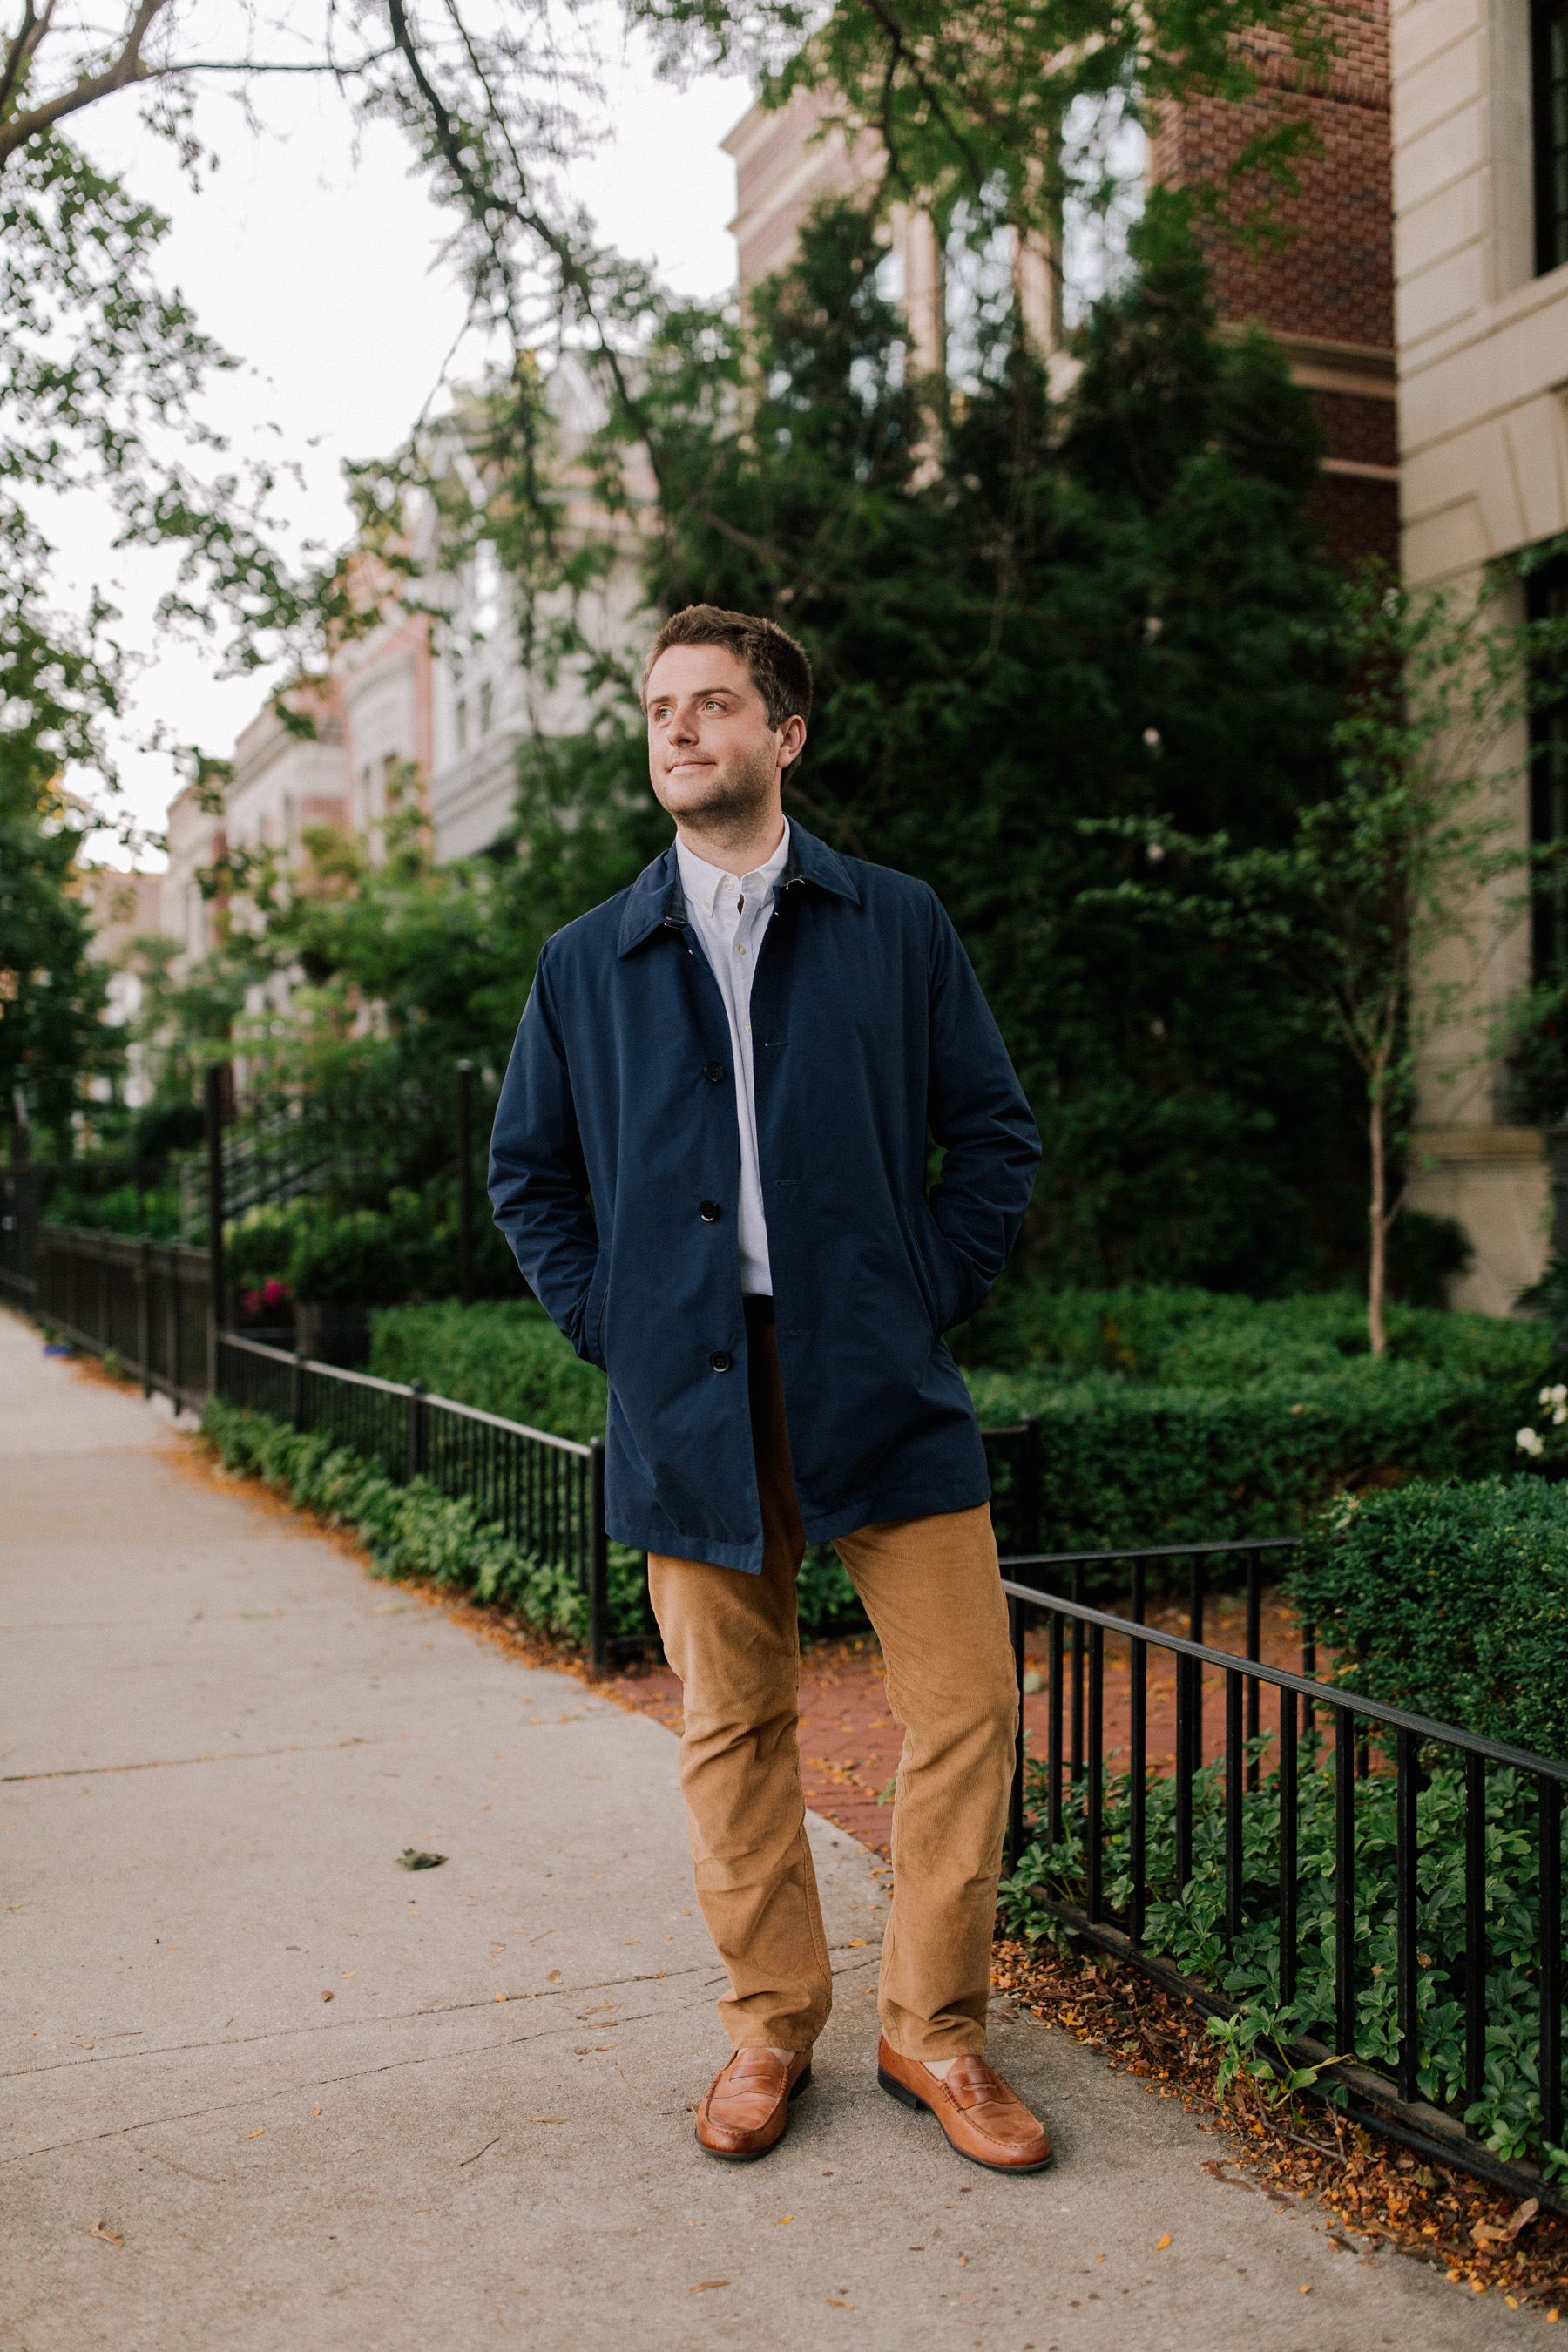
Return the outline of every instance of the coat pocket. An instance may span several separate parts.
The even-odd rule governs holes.
[[[601,1250],[583,1307],[575,1349],[581,1358],[602,1370],[608,1370],[603,1346],[603,1331],[609,1288],[610,1260],[608,1251]]]

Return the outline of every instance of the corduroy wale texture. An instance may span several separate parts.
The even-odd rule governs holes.
[[[792,1474],[782,1386],[770,1331],[754,1328],[749,1391],[764,1537],[763,1566],[753,1579],[714,1565],[649,1554],[649,1590],[668,1658],[685,1687],[679,1778],[688,1810],[699,1903],[731,1982],[719,2014],[733,2046],[810,2050],[832,2008],[832,1975],[806,1832],[796,1724],[800,1663],[795,1588],[805,1540]],[[894,1896],[883,1942],[878,2001],[883,2035],[901,2057],[933,2061],[984,2050],[994,1922],[1017,1718],[1016,1682],[988,1506],[863,1528],[836,1545],[877,1633],[886,1664],[889,1708],[907,1730],[893,1811]]]

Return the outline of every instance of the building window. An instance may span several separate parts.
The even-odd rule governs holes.
[[[1568,0],[1532,0],[1532,79],[1537,274],[1545,274],[1568,261]]]
[[[1538,708],[1531,719],[1531,826],[1532,846],[1541,849],[1568,843],[1568,684],[1562,698]],[[1532,901],[1532,975],[1537,986],[1568,981],[1568,870],[1555,866]],[[1568,612],[1568,562],[1557,561],[1531,575],[1527,584],[1528,612],[1531,620],[1562,620]]]
[[[479,700],[479,725],[481,738],[487,736],[490,731],[493,715],[493,682],[487,677],[480,684]]]

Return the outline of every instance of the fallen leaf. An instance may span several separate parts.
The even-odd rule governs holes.
[[[778,2226],[784,2226],[793,2221],[794,2217],[792,2213],[782,2217],[778,2217]]]
[[[504,1992],[499,1992],[496,1997],[498,2002],[505,2002],[508,1998]]]
[[[546,1980],[549,1983],[555,1983],[560,1981],[562,1971],[558,1969],[550,1971]]]
[[[849,1941],[848,1948],[861,1948],[866,1947],[868,1939],[861,1938],[854,1938]]]
[[[824,2300],[829,2306],[837,2308],[853,2309],[858,2308],[856,2305],[835,2298],[829,2297]]]
[[[317,2108],[312,2111],[312,2116],[318,2117],[321,2116],[323,2110]]]
[[[101,2217],[94,2225],[90,2234],[102,2241],[117,2246],[123,2246],[124,2241],[121,2233],[108,2227],[105,2221]]]
[[[1541,2200],[1533,2196],[1521,2204],[1512,2214],[1507,2226],[1507,2236],[1510,2239],[1515,2238],[1538,2217]]]
[[[404,1850],[396,1859],[402,1866],[410,1871],[422,1871],[441,1865],[448,1858],[444,1855],[409,1848]]]
[[[331,2002],[336,1997],[331,1990],[324,1990],[321,1994],[322,2002]]]
[[[247,2135],[247,2138],[253,2138],[258,2137],[264,2136],[265,2127],[257,2127],[257,2129]]]
[[[358,1970],[344,1972],[341,1980],[346,1981],[357,1976]]]
[[[1310,2284],[1303,2284],[1300,2286],[1299,2291],[1303,2295],[1310,2294],[1312,2290]]]
[[[689,2289],[689,2293],[692,2294],[716,2288],[726,2287],[731,2283],[727,2280],[712,2280],[700,2283]]]
[[[1172,2242],[1171,2233],[1165,2232],[1158,2242],[1154,2251],[1163,2251],[1169,2247]]]
[[[1507,2242],[1512,2233],[1507,2227],[1481,2221],[1473,2225],[1471,2232],[1473,2242],[1479,2246],[1484,2247],[1489,2244],[1500,2242]]]

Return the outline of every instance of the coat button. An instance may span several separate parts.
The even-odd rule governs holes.
[[[719,1084],[726,1075],[724,1064],[717,1060],[710,1060],[706,1064],[704,1075],[710,1083]]]
[[[711,1370],[717,1373],[723,1373],[731,1369],[733,1359],[729,1351],[719,1349],[711,1352],[709,1360]]]
[[[711,1200],[700,1202],[699,1213],[702,1222],[711,1224],[719,1221],[721,1214],[721,1205]]]

